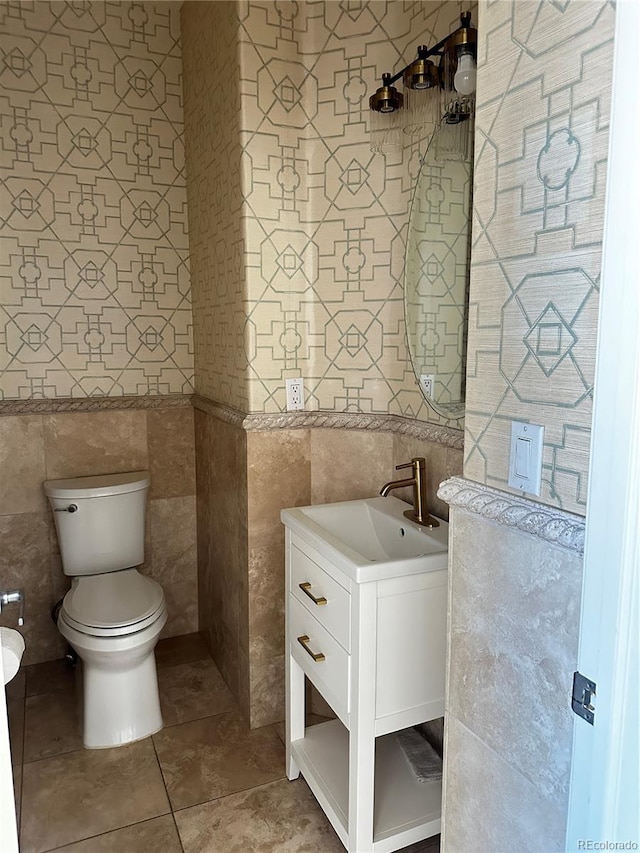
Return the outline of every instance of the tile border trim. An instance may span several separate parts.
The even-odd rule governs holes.
[[[463,450],[464,434],[462,430],[394,415],[363,413],[344,413],[327,411],[280,413],[262,413],[248,414],[199,395],[179,394],[175,395],[162,395],[74,398],[43,398],[0,400],[0,416],[36,415],[126,410],[152,410],[168,408],[194,408],[248,432],[290,429],[319,428],[389,432],[439,444],[454,449]]]
[[[585,521],[583,517],[554,508],[535,501],[506,493],[492,487],[459,477],[452,477],[440,484],[437,496],[452,507],[467,510],[504,526],[513,528],[580,555],[584,555]]]
[[[248,432],[271,431],[286,429],[320,428],[374,431],[384,431],[409,436],[456,449],[463,449],[464,434],[461,430],[414,420],[395,415],[360,413],[343,413],[323,411],[308,412],[244,414],[207,398],[195,395],[193,399],[193,407],[218,419],[237,426]]]
[[[43,398],[0,400],[0,416],[72,413],[125,410],[177,408],[187,408],[192,406],[192,395],[180,394],[173,395],[161,395],[75,398]]]
[[[214,401],[210,398],[195,394],[192,399],[193,408],[203,412],[221,421],[235,426],[242,429],[244,421],[247,416],[242,412]]]

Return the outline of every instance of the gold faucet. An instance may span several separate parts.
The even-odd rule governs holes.
[[[381,496],[387,496],[391,490],[411,486],[413,487],[413,510],[408,510],[403,513],[406,517],[420,525],[433,528],[439,526],[439,521],[428,514],[426,507],[426,463],[424,457],[414,457],[411,462],[395,466],[397,470],[408,468],[413,468],[413,476],[403,479],[386,483],[380,491]]]

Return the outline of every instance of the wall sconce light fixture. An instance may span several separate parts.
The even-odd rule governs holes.
[[[410,137],[420,137],[431,126],[440,124],[454,126],[463,124],[474,113],[476,76],[477,30],[471,26],[471,13],[462,13],[459,27],[431,48],[419,45],[416,59],[393,75],[386,73],[382,75],[382,84],[369,99],[371,113],[371,151],[385,153],[402,148],[402,133]],[[459,159],[466,158],[469,138],[468,127],[448,135],[448,146],[464,148]],[[393,86],[402,76],[404,86],[404,95]],[[430,57],[439,58],[437,67]]]

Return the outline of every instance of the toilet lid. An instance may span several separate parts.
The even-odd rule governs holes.
[[[161,586],[153,580],[140,574],[135,568],[98,575],[76,578],[71,589],[64,598],[63,607],[66,614],[75,622],[85,627],[108,629],[131,626],[154,615],[164,603],[164,594]]]

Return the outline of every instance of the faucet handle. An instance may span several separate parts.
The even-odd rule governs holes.
[[[417,468],[424,469],[426,465],[426,461],[424,457],[414,457],[410,462],[401,464],[395,466],[396,470],[408,468]]]

